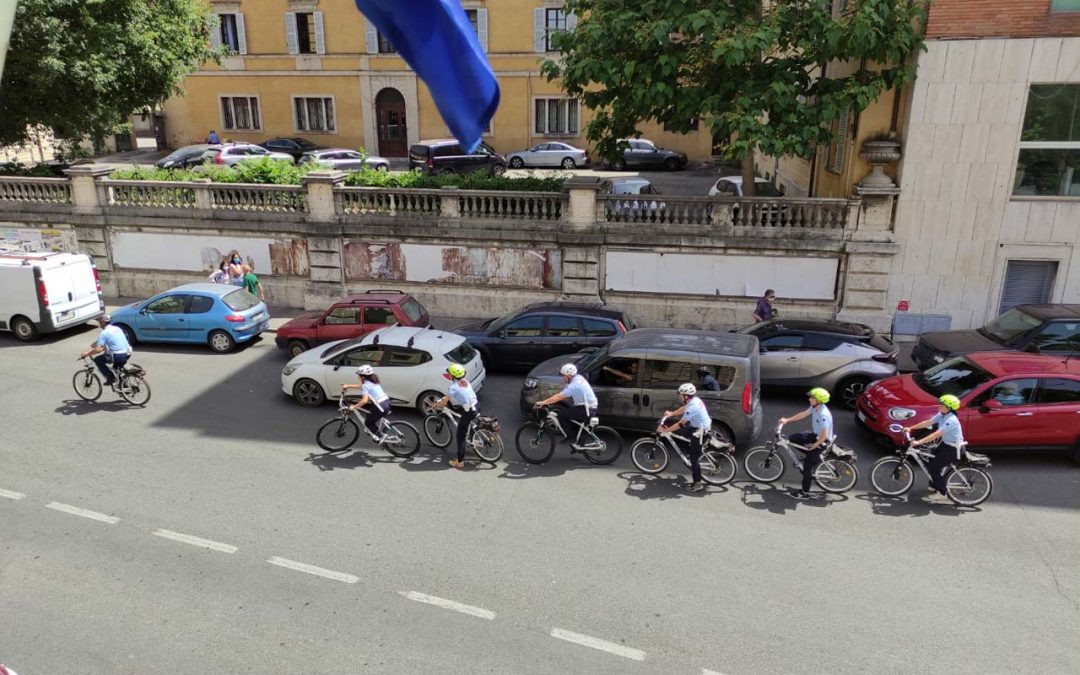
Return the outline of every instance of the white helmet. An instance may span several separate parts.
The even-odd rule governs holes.
[[[375,374],[374,368],[369,365],[363,365],[355,370],[357,375],[364,376],[370,376]]]
[[[678,393],[681,395],[692,396],[696,395],[697,391],[696,387],[691,383],[684,383],[678,387]]]
[[[571,377],[577,375],[578,371],[577,367],[573,364],[565,364],[560,370],[561,375]]]

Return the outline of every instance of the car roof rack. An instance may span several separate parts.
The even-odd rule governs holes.
[[[378,345],[379,343],[379,335],[376,333],[373,337],[372,345]]]
[[[358,304],[362,303],[373,304],[380,303],[388,305],[392,304],[390,300],[382,299],[362,298],[358,297],[350,300],[348,304]]]
[[[404,294],[402,291],[394,289],[393,290],[375,289],[370,289],[365,291],[365,294],[380,294],[384,293],[389,294],[391,293]]]

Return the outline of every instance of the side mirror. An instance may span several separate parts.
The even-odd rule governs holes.
[[[505,339],[507,336],[507,334],[505,330],[500,330],[493,334],[494,337],[501,339]]]
[[[1002,410],[1003,406],[1001,402],[996,399],[992,398],[982,403],[982,408],[986,411],[993,411]]]

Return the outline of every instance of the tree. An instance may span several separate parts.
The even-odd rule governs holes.
[[[636,137],[642,120],[656,120],[672,131],[689,132],[693,117],[702,120],[718,138],[729,139],[725,154],[743,161],[744,190],[753,186],[753,150],[776,156],[789,155],[807,157],[832,139],[831,123],[846,110],[861,111],[885,91],[912,80],[915,60],[909,58],[923,43],[926,9],[921,0],[849,0],[843,12],[834,12],[832,0],[567,0],[566,10],[580,17],[575,30],[552,37],[562,57],[543,61],[541,69],[547,80],[560,80],[564,89],[594,112],[585,132],[602,156],[611,158],[621,151],[616,139]],[[826,65],[839,61],[863,64],[852,76],[831,77]]]
[[[204,61],[217,56],[209,46],[210,6],[200,0],[19,0],[7,59],[0,87],[0,146],[26,142],[31,127],[43,126],[51,129],[58,138],[76,142],[86,137],[100,138],[123,129],[131,112],[153,106],[178,92],[182,78]]]

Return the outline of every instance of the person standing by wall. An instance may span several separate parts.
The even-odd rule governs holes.
[[[249,264],[242,264],[243,276],[243,288],[263,301],[265,301],[265,296],[261,285],[258,278],[253,272]]]
[[[215,145],[220,144],[220,140],[215,130],[211,130],[208,135],[207,140],[208,144],[212,144]]]
[[[772,304],[775,299],[775,293],[773,289],[767,289],[762,297],[758,299],[756,307],[753,314],[753,318],[755,323],[769,320],[775,317],[775,313]]]
[[[232,250],[226,258],[228,265],[229,279],[231,284],[235,286],[243,286],[243,279],[244,275],[243,268],[243,260],[237,250]]]

